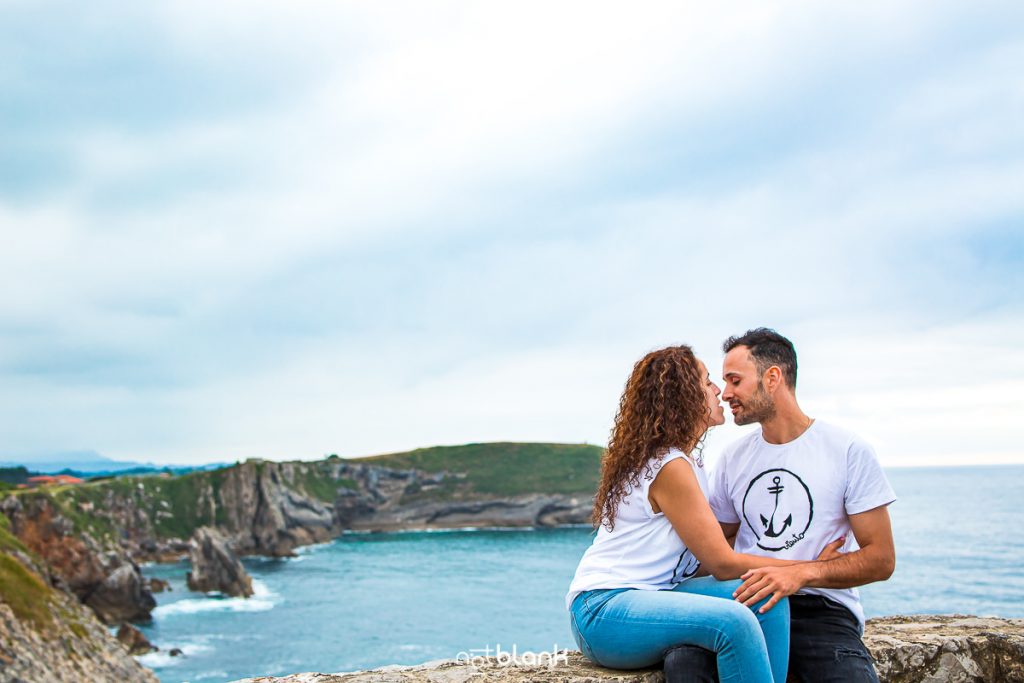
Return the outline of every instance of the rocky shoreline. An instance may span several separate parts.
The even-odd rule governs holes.
[[[12,533],[44,562],[53,579],[72,592],[105,623],[115,625],[128,621],[145,621],[156,604],[139,570],[140,563],[173,562],[186,558],[216,558],[213,575],[235,575],[238,555],[291,556],[298,547],[332,540],[345,531],[381,531],[503,527],[545,527],[587,523],[590,512],[590,497],[537,493],[501,497],[460,490],[461,473],[402,470],[330,459],[318,462],[273,462],[253,460],[219,471],[194,473],[175,479],[148,477],[66,489],[58,495],[42,491],[7,496],[0,504],[0,511],[8,518]],[[227,582],[203,581],[195,585],[235,595],[246,593],[244,575]],[[221,539],[214,548],[209,541],[211,532]],[[186,483],[188,499],[178,492]],[[206,548],[205,553],[195,553],[196,545]],[[432,494],[444,488],[444,496]]]
[[[875,660],[881,683],[1024,683],[1024,620],[954,616],[899,616],[868,620],[865,641]],[[408,667],[393,666],[367,671],[331,674],[305,673],[279,677],[261,677],[245,679],[234,683],[470,683],[528,683],[664,683],[661,670],[617,671],[595,666],[575,650],[559,653],[543,653],[533,656],[520,655],[518,661],[493,657],[443,661]]]
[[[539,494],[496,495],[473,490],[464,472],[401,469],[331,458],[317,462],[275,462],[252,460],[228,468],[173,477],[132,477],[76,486],[11,493],[0,502],[0,561],[15,580],[0,571],[0,681],[155,681],[155,677],[128,654],[151,648],[129,624],[147,622],[156,604],[152,587],[139,570],[142,563],[191,560],[190,589],[243,596],[252,594],[251,582],[238,558],[246,555],[291,556],[298,547],[331,540],[346,531],[381,531],[503,527],[547,527],[588,522],[591,500],[587,495]],[[26,585],[37,591],[37,608],[18,611],[9,606],[23,599]],[[122,625],[120,641],[107,630]]]

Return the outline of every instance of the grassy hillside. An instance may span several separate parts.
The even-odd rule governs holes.
[[[416,469],[428,472],[460,473],[466,476],[455,481],[449,480],[429,497],[442,498],[460,488],[470,494],[506,496],[534,493],[547,493],[591,495],[596,491],[603,448],[593,445],[504,442],[426,448],[405,452],[350,459],[351,462],[371,464],[398,469]]]
[[[213,510],[199,505],[201,490],[211,490],[215,496],[224,478],[225,470],[197,471],[175,477],[147,476],[128,476],[78,484],[14,491],[21,498],[41,497],[48,500],[81,531],[88,533],[95,539],[115,542],[119,536],[118,527],[105,512],[129,501],[145,514],[158,537],[189,537],[196,527],[206,524],[219,524],[224,522],[222,509]]]
[[[0,514],[0,602],[6,603],[20,620],[33,623],[37,628],[46,627],[53,621],[49,610],[53,590],[44,583],[40,577],[29,571],[8,552],[17,551],[32,556],[29,550],[10,532],[9,521],[5,515]]]
[[[430,473],[443,472],[447,475],[440,484],[411,484],[402,495],[402,503],[475,499],[539,493],[591,496],[596,490],[603,448],[587,445],[531,443],[489,443],[419,449],[407,452],[349,459],[348,462],[398,469],[415,469]],[[220,505],[211,506],[200,501],[218,501],[226,477],[238,467],[255,467],[259,472],[265,465],[259,462],[175,476],[126,476],[74,485],[12,492],[22,498],[43,497],[53,502],[58,510],[80,530],[104,542],[117,543],[122,522],[106,513],[121,509],[127,503],[144,513],[155,536],[187,538],[202,524],[221,525],[226,522],[225,511]],[[357,482],[344,476],[338,477],[334,466],[340,461],[335,457],[322,461],[291,464],[287,485],[330,504],[340,488],[358,489]],[[13,538],[0,527],[0,549],[10,545]]]

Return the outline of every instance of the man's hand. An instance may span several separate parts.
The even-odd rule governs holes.
[[[739,577],[744,581],[734,593],[734,598],[748,607],[752,606],[770,595],[770,599],[759,609],[759,613],[764,613],[771,609],[780,600],[800,590],[810,578],[806,563],[785,567],[764,567],[751,570]]]
[[[834,541],[826,545],[816,559],[818,561],[825,561],[837,559],[844,554],[837,549],[845,543],[845,535]]]

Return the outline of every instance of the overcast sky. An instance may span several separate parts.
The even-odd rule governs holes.
[[[872,440],[884,465],[1024,462],[1024,8],[1021,2],[701,3],[247,2],[2,3],[0,19],[0,456],[92,449],[113,458],[176,463],[357,455],[476,441],[605,442],[623,382],[642,353],[669,343],[690,342],[717,376],[723,338],[757,325],[774,326],[795,341],[802,365],[798,396],[809,414],[853,428]],[[731,424],[710,436],[708,455],[742,432]]]

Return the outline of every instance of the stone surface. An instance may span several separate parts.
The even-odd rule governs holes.
[[[124,562],[106,576],[83,601],[107,624],[119,624],[126,621],[145,621],[150,619],[151,612],[156,606],[156,602],[137,566],[130,562]]]
[[[83,606],[75,596],[60,589],[45,587],[35,606],[43,608],[41,622],[19,617],[5,600],[7,596],[0,594],[0,683],[44,683],[119,682],[158,683],[156,676],[137,662],[109,632],[92,611]],[[25,565],[39,580],[38,586],[44,587],[44,577],[37,574],[34,566]]]
[[[190,558],[192,569],[187,576],[187,583],[190,590],[205,592],[218,591],[226,595],[248,597],[253,594],[252,580],[231,547],[227,539],[218,531],[211,527],[201,527],[196,532],[191,542]]]
[[[558,654],[558,661],[552,658],[543,663],[531,665],[521,662],[514,665],[500,663],[493,657],[486,661],[468,662],[448,661],[434,662],[412,667],[386,667],[369,671],[333,674],[317,673],[305,673],[282,677],[261,677],[246,679],[238,683],[473,683],[489,681],[560,683],[664,683],[661,670],[617,671],[595,666],[576,651]],[[550,658],[550,652],[542,655]]]
[[[150,591],[154,594],[173,590],[170,584],[166,581],[155,577],[151,577],[148,582]]]
[[[118,630],[116,636],[117,640],[123,644],[131,655],[142,655],[150,652],[156,649],[139,629],[129,624],[122,624]]]
[[[875,619],[868,622],[865,641],[875,658],[881,683],[1024,683],[1024,620],[951,616],[918,616]],[[477,658],[473,661],[442,661],[411,667],[387,667],[370,671],[343,673],[304,673],[281,677],[261,677],[245,679],[245,683],[470,683],[493,681],[569,683],[663,683],[661,670],[617,671],[595,666],[576,651],[555,656],[544,652],[532,666],[525,660],[512,665],[493,658]]]
[[[72,523],[61,514],[47,497],[12,496],[0,503],[0,509],[9,519],[11,532],[33,553],[44,562],[50,580],[66,587],[108,624],[117,624],[126,620],[148,620],[156,604],[137,566],[129,558],[127,553],[118,549],[104,548],[88,534],[76,532]]]
[[[534,494],[492,500],[448,502],[431,502],[412,505],[384,504],[377,507],[367,506],[366,511],[351,518],[349,524],[350,529],[380,531],[472,527],[545,527],[586,522],[590,514],[593,500],[552,494]]]
[[[1003,681],[1016,683],[1024,682],[1024,619],[1012,620],[963,616],[898,616],[868,621],[865,641],[875,658],[880,680],[895,683],[943,683],[947,682],[972,683]]]

